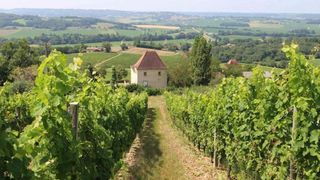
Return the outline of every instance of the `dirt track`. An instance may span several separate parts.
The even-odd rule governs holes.
[[[163,97],[149,97],[149,109],[148,114],[143,131],[140,134],[134,143],[126,157],[124,167],[117,176],[116,179],[190,179],[225,179],[224,172],[215,171],[211,163],[209,158],[203,156],[203,154],[197,151],[182,135],[178,130],[174,128],[170,120]]]

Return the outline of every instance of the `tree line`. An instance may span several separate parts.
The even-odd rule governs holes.
[[[276,32],[270,33],[258,31],[253,31],[248,29],[244,30],[235,29],[233,30],[220,30],[218,31],[218,35],[222,36],[235,35],[245,36],[264,37],[276,37],[280,38],[283,37],[294,37],[292,36],[299,37],[315,37],[313,36],[319,37],[315,34],[317,33],[313,30],[305,29],[297,29],[291,30],[286,33],[278,33]]]
[[[231,40],[227,38],[218,38],[213,44],[212,52],[213,56],[223,62],[227,62],[231,59],[235,59],[240,62],[247,63],[255,63],[275,67],[283,68],[287,66],[288,59],[286,57],[284,53],[280,50],[282,46],[283,42],[290,42],[292,41],[300,44],[299,48],[302,53],[308,56],[313,56],[316,58],[320,58],[320,53],[314,49],[319,46],[320,42],[320,38],[301,38],[297,37],[284,39],[280,38],[264,38],[260,40],[248,39],[242,39]]]
[[[25,16],[16,15],[12,14],[0,13],[0,26],[1,28],[8,27],[30,27],[44,29],[50,29],[55,31],[58,30],[64,30],[70,27],[77,27],[88,28],[99,23],[109,23],[114,25],[114,28],[125,29],[133,29],[132,25],[115,22],[108,21],[100,19],[87,17],[77,17],[71,16],[61,17],[57,17],[43,18],[43,17],[27,15]]]
[[[144,34],[134,37],[129,36],[121,35],[117,33],[113,34],[100,34],[94,35],[74,34],[68,33],[60,35],[56,34],[42,34],[39,36],[26,38],[29,43],[34,44],[38,44],[49,43],[53,45],[69,44],[90,43],[94,43],[110,41],[124,41],[122,40],[129,41],[139,40],[142,41],[158,41],[178,39],[192,39],[196,37],[199,33],[189,32],[191,33],[185,33],[181,32],[181,33],[175,35],[153,34],[147,34],[149,33]],[[9,40],[4,38],[0,38],[0,43],[2,42],[9,41]],[[10,40],[15,40],[16,39],[12,39]]]
[[[5,82],[9,80],[13,81],[16,79],[22,79],[20,78],[14,78],[17,77],[13,75],[14,70],[18,68],[26,68],[40,63],[40,54],[44,54],[43,49],[31,47],[29,43],[25,40],[19,40],[15,41],[10,41],[6,42],[0,46],[0,86]],[[19,76],[31,76],[32,72],[26,72],[22,74],[21,75],[22,71]],[[25,79],[29,79],[31,78],[27,78]],[[31,73],[28,75],[26,74]]]

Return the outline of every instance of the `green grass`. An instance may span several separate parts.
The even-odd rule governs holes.
[[[124,36],[133,37],[134,37],[144,34],[144,33],[143,31],[133,30],[125,30],[115,29],[114,31],[120,35]]]
[[[262,70],[272,72],[272,71],[277,74],[281,73],[283,70],[283,69],[272,67],[264,66],[260,66],[260,67]]]
[[[133,30],[114,29],[90,28],[69,28],[65,30],[61,30],[55,31],[48,29],[28,28],[19,28],[19,30],[15,33],[6,36],[6,38],[23,38],[39,36],[42,34],[54,34],[58,35],[69,34],[78,34],[87,35],[108,34],[116,34],[116,33],[123,36],[134,37],[142,35],[146,33],[156,34],[167,34],[167,31],[151,30],[152,31],[139,30],[141,29],[136,30],[132,29]],[[20,22],[18,23],[22,23],[24,22]]]
[[[121,43],[122,42],[127,44],[128,45],[133,45],[133,41],[113,41],[109,42],[112,44],[112,47],[119,47]],[[103,42],[100,42],[96,43],[85,43],[85,45],[90,46],[102,46]],[[54,45],[51,47],[59,47],[70,46],[81,45],[79,44],[62,44],[60,45]]]
[[[82,54],[79,56],[79,54],[71,54],[67,55],[66,54],[68,63],[72,63],[74,57],[80,57],[83,61],[82,68],[85,68],[87,65],[92,64],[93,66],[98,63],[102,61],[106,60],[115,56],[119,54],[115,53],[108,53],[98,52],[94,52],[92,53],[86,53]],[[106,68],[107,75],[106,76],[106,81],[111,80],[111,78],[112,72],[110,67],[113,65],[120,65],[124,67],[127,67],[127,66],[125,66],[121,63],[117,62],[112,62],[114,63],[107,63],[97,69]],[[126,68],[127,72],[128,72],[128,76],[123,79],[127,80],[130,80],[131,75],[130,74],[130,69],[128,68]],[[134,56],[130,56],[132,54],[127,54],[129,55],[127,58],[130,59],[134,60]],[[121,61],[119,58],[118,61]],[[128,66],[129,67],[130,67],[130,65]]]
[[[173,56],[161,56],[161,58],[167,66],[168,68],[173,67],[179,64],[180,63],[184,63],[185,60],[186,62],[186,58],[185,58],[181,55],[179,54],[177,54]]]
[[[49,34],[50,32],[50,30],[48,29],[41,29],[25,28],[19,28],[16,32],[6,36],[2,36],[2,37],[9,38],[22,38],[33,37],[41,35],[43,33]]]
[[[160,103],[163,103],[163,99],[162,101],[158,100],[161,99],[157,97],[155,98],[149,98],[149,107],[147,115],[145,120],[144,127],[140,133],[140,138],[141,144],[137,150],[137,162],[131,167],[126,169],[122,169],[121,175],[125,177],[121,178],[114,178],[117,179],[178,179],[187,179],[185,175],[184,169],[176,150],[183,147],[177,145],[177,149],[173,149],[168,142],[172,136],[173,132],[177,132],[168,124],[170,122],[165,118],[169,116],[165,115],[160,109]],[[173,138],[177,141],[177,136]]]
[[[14,21],[12,21],[18,23],[24,26],[25,26],[27,22],[26,21],[25,19],[18,19]]]
[[[156,34],[154,33],[159,34],[169,34],[174,30],[169,30],[154,28],[149,28],[151,29],[145,28],[138,28],[136,29],[145,33],[152,34]]]
[[[169,40],[163,41],[165,40],[159,41],[153,41],[153,43],[168,44],[173,43],[178,45],[184,43],[188,43],[192,44],[194,40],[192,39],[175,39],[173,40]],[[119,47],[121,43],[122,42],[128,45],[133,45],[133,41],[113,41],[109,43],[111,43],[113,47]],[[85,45],[90,46],[102,46],[103,42],[98,42],[100,43],[85,43]],[[57,47],[70,46],[81,45],[79,44],[62,44],[60,45],[53,45],[53,47]]]
[[[136,54],[123,53],[123,54],[119,56],[104,64],[105,65],[103,66],[108,68],[112,66],[118,66],[118,65],[128,68],[132,65],[138,61],[141,56],[142,55]],[[182,56],[180,55],[176,55],[172,56],[161,56],[161,58],[167,66],[167,67],[171,67],[176,65],[184,60]]]
[[[9,38],[23,38],[40,36],[42,34],[54,34],[58,35],[69,34],[77,34],[88,35],[107,34],[117,34],[132,37],[138,36],[143,34],[144,32],[143,31],[131,30],[111,29],[88,28],[69,28],[65,30],[61,30],[55,31],[48,29],[28,28],[20,28],[18,31],[7,36],[4,37]]]
[[[94,26],[90,28],[71,27],[64,30],[58,30],[56,31],[48,29],[44,29],[27,27],[19,28],[17,32],[4,37],[9,38],[25,38],[39,36],[42,34],[57,34],[55,35],[72,34],[92,35],[103,34],[118,34],[123,36],[132,37],[136,37],[145,34],[170,34],[170,30],[152,29],[138,29],[140,28],[125,30],[127,29],[107,28],[102,28],[98,26]],[[16,20],[15,22],[25,25],[26,22],[22,19],[20,20]],[[0,36],[3,37],[5,36]]]
[[[115,180],[125,179],[177,179],[181,180],[188,179],[226,179],[226,175],[223,171],[215,172],[211,163],[203,160],[203,155],[190,146],[190,142],[183,136],[181,132],[174,128],[165,104],[164,96],[154,96],[148,98],[148,112],[142,129],[139,136],[139,141],[135,142],[132,149],[134,150],[133,155],[134,159],[127,158],[131,160],[125,160],[125,166],[120,171]],[[131,166],[127,164],[134,161]],[[213,172],[216,175],[212,175]]]
[[[187,24],[186,25],[196,26],[205,27],[211,26],[212,27],[219,27],[221,23],[222,23],[229,20],[229,18],[211,18],[209,19],[205,18],[207,19],[202,19],[188,20],[188,22],[183,22]]]
[[[318,36],[320,33],[320,25],[318,24],[309,24],[305,21],[301,20],[286,19],[272,20],[279,24],[275,24],[267,21],[271,21],[270,19],[266,18],[254,18],[250,23],[255,26],[247,27],[232,27],[235,28],[234,30],[246,32],[248,31],[252,32],[267,33],[271,34],[274,33],[288,33],[293,30],[299,29],[303,29],[314,30]],[[199,19],[191,20],[187,22],[180,22],[186,25],[193,26],[199,26],[201,30],[202,29],[207,32],[217,34],[220,30],[229,31],[233,31],[231,30],[225,29],[225,27],[220,26],[221,23],[226,22],[236,22],[235,18],[229,17],[215,17],[217,18],[203,19]],[[249,36],[230,36],[228,37],[232,39],[245,38],[251,37]],[[249,23],[247,22],[242,21],[244,22],[242,23]],[[240,19],[239,22],[242,22]]]
[[[316,66],[320,66],[320,59],[313,59],[315,60],[310,60],[309,62],[314,65]]]
[[[87,53],[81,54],[81,56],[78,55],[80,54],[70,54],[66,55],[67,57],[68,62],[70,63],[72,62],[74,57],[81,57],[81,58],[83,61],[83,66],[90,64],[94,65],[102,61],[110,58],[117,55],[117,53],[108,53],[98,52],[94,52],[92,53]]]
[[[21,28],[16,32],[5,37],[8,38],[24,38],[40,36],[42,34],[52,34],[61,35],[70,33],[71,34],[77,34],[75,33],[86,35],[106,34],[113,34],[116,32],[112,30],[102,30],[91,28],[69,28],[65,30],[61,30],[55,31],[48,29],[27,28]]]
[[[159,41],[152,41],[155,43],[166,44],[164,43],[170,44],[168,43],[178,44],[178,45],[182,43],[191,43],[191,45],[194,41],[194,39],[175,39],[171,40],[167,40],[163,41],[165,40]]]
[[[313,30],[318,34],[320,34],[320,26],[316,24],[307,24],[307,23],[302,21],[288,20],[280,20],[281,26],[277,26],[261,27],[255,27],[249,28],[253,30],[258,30],[263,32],[272,33],[287,33],[292,30],[297,29],[304,29]]]
[[[100,67],[103,68],[109,68],[113,66],[121,66],[126,68],[130,68],[130,66],[134,64],[134,63],[138,61],[138,59],[142,56],[138,54],[134,54],[124,53],[119,56],[105,63]]]
[[[228,38],[232,40],[239,39],[251,39],[258,40],[262,38],[255,36],[248,36],[234,35],[229,35],[227,36],[222,36],[220,37],[227,38]]]
[[[273,70],[273,72],[278,74],[282,72],[284,69],[273,67],[259,65],[255,64],[241,63],[243,65],[254,65],[254,67],[260,67],[263,71],[267,71],[272,72]],[[223,63],[220,65],[222,66],[225,64]]]

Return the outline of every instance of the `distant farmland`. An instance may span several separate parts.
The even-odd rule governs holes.
[[[16,33],[18,30],[16,29],[0,29],[0,37],[9,36],[12,34]]]
[[[69,34],[80,34],[87,35],[108,34],[115,34],[124,35],[129,37],[133,37],[141,35],[145,32],[142,31],[134,30],[110,29],[87,28],[68,28],[64,30],[58,30],[56,31],[48,29],[30,28],[19,28],[17,29],[0,29],[0,37],[9,38],[26,38],[39,36],[42,34],[54,34],[58,35]]]
[[[157,29],[172,30],[179,30],[180,28],[181,27],[173,26],[157,25],[134,25],[135,27],[149,29]]]

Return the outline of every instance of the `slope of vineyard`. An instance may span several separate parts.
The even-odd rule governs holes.
[[[316,179],[320,177],[320,124],[319,120],[320,106],[320,69],[310,65],[303,55],[297,53],[297,45],[287,46],[282,49],[291,60],[288,69],[284,70],[280,75],[276,75],[271,78],[264,78],[262,70],[258,68],[254,70],[254,76],[248,80],[241,78],[227,78],[210,93],[202,94],[191,92],[181,95],[166,92],[166,100],[173,122],[197,147],[202,149],[211,156],[215,166],[227,169],[229,178],[233,177],[239,179]]]
[[[0,178],[29,179],[110,179],[120,166],[119,162],[125,151],[127,151],[143,123],[147,109],[147,94],[136,95],[130,94],[123,88],[115,89],[99,80],[91,80],[87,74],[83,74],[78,71],[82,61],[77,58],[68,66],[66,57],[60,53],[54,51],[48,58],[43,61],[38,70],[38,75],[34,87],[31,92],[23,94],[10,94],[10,83],[0,88]],[[79,106],[78,115],[78,128],[73,130],[72,118],[69,106],[71,102],[77,102]]]

